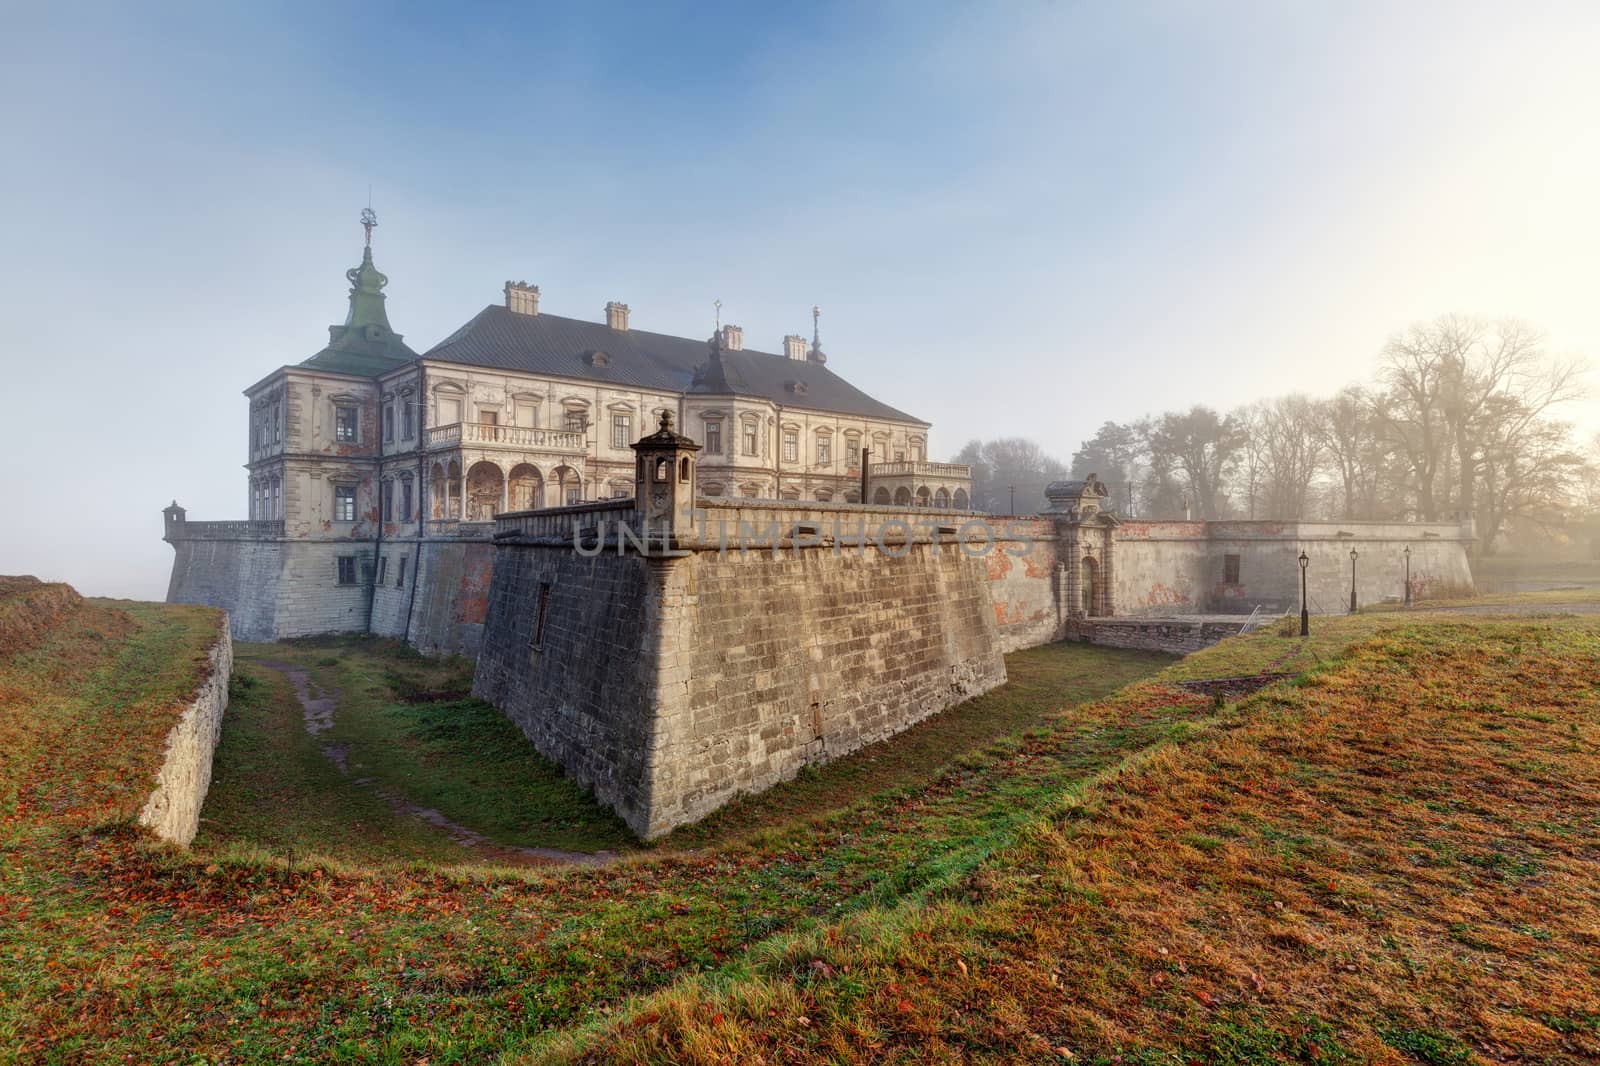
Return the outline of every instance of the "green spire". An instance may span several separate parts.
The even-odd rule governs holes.
[[[361,265],[346,272],[346,276],[351,284],[349,295],[349,310],[345,324],[349,329],[360,330],[369,325],[380,325],[386,333],[391,331],[385,308],[386,298],[381,290],[388,284],[388,278],[375,267],[369,243],[365,248]]]
[[[373,262],[371,246],[372,230],[378,225],[375,213],[370,206],[361,213],[361,223],[365,230],[365,245],[361,265],[346,272],[346,276],[351,284],[349,312],[345,324],[348,329],[360,330],[371,338],[371,332],[362,328],[371,325],[380,325],[385,333],[393,331],[387,319],[383,289],[388,283],[388,278],[377,270]]]
[[[349,309],[344,325],[329,326],[329,346],[300,365],[356,374],[374,375],[383,373],[416,358],[416,353],[404,344],[402,336],[394,332],[388,321],[383,290],[389,279],[374,266],[371,245],[372,230],[378,223],[370,206],[362,212],[361,221],[366,231],[366,241],[361,264],[345,272],[349,284]]]

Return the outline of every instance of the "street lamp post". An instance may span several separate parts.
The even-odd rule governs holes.
[[[1412,606],[1412,592],[1410,578],[1410,566],[1411,550],[1409,546],[1406,546],[1403,553],[1404,557],[1405,565],[1404,606],[1408,608]]]
[[[1298,557],[1298,561],[1301,572],[1302,600],[1302,606],[1300,614],[1300,637],[1307,637],[1309,633],[1309,615],[1307,603],[1306,572],[1309,561],[1307,554],[1303,550]]]
[[[1358,555],[1356,548],[1352,548],[1350,552],[1350,557],[1352,565],[1352,569],[1350,601],[1350,613],[1353,614],[1357,612],[1356,569],[1356,562]]]

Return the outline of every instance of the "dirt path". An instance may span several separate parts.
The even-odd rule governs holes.
[[[438,810],[420,805],[394,790],[378,787],[372,778],[359,778],[352,781],[355,786],[373,789],[397,815],[417,818],[446,833],[458,844],[486,863],[505,865],[540,865],[563,864],[598,866],[613,862],[619,856],[610,850],[588,853],[545,848],[501,844],[449,818]],[[261,659],[258,664],[281,674],[289,681],[303,710],[304,728],[309,736],[316,738],[333,727],[339,694],[316,683],[307,669],[279,660]],[[349,748],[344,744],[322,743],[318,750],[343,774],[349,774]]]

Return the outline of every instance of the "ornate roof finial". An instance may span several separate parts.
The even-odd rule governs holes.
[[[820,317],[820,307],[814,304],[811,310],[814,322],[813,345],[813,350],[820,350],[820,338],[819,340],[820,327],[819,323]]]
[[[723,302],[719,298],[714,300],[715,318],[715,330],[719,335],[721,330],[720,315],[720,310]]]
[[[361,214],[361,223],[364,228],[366,237],[365,243],[367,248],[370,249],[371,245],[372,230],[378,225],[375,213],[369,204],[368,208],[364,208]]]

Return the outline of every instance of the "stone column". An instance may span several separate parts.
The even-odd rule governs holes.
[[[1114,582],[1115,576],[1114,547],[1114,527],[1106,526],[1104,530],[1103,561],[1101,568],[1103,585],[1101,615],[1110,616],[1115,614]]]

